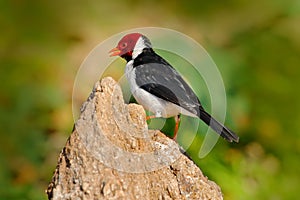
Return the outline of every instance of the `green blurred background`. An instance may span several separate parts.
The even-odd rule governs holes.
[[[0,100],[0,134],[0,199],[46,199],[44,192],[55,168],[58,154],[70,134],[73,125],[72,110],[72,87],[78,68],[92,48],[115,33],[136,27],[153,26],[169,28],[179,31],[192,37],[205,47],[218,66],[225,83],[228,107],[227,124],[235,130],[241,138],[239,144],[229,144],[221,139],[211,153],[203,159],[197,159],[197,141],[203,138],[197,138],[189,151],[194,159],[208,177],[216,182],[222,189],[225,199],[298,199],[300,183],[300,102],[300,67],[300,0],[273,0],[251,1],[240,0],[218,1],[165,1],[136,1],[132,0],[101,1],[97,0],[79,1],[62,1],[14,0],[10,1],[0,0],[0,25],[1,29],[0,46],[1,65],[0,72],[1,87]]]

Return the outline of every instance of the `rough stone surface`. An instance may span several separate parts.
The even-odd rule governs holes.
[[[180,152],[177,144],[159,131],[148,130],[145,118],[145,112],[141,106],[134,104],[124,104],[122,93],[120,88],[112,78],[105,78],[100,82],[96,83],[92,92],[87,101],[83,104],[80,117],[76,123],[74,130],[60,154],[58,159],[58,163],[52,179],[46,191],[49,199],[153,199],[212,199],[210,200],[223,199],[220,188],[213,182],[207,179],[193,162]]]

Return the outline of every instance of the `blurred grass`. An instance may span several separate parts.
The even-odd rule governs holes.
[[[221,139],[211,153],[200,161],[197,156],[202,137],[197,138],[189,150],[194,159],[208,177],[216,181],[221,187],[226,199],[297,199],[300,182],[299,171],[300,141],[300,96],[298,85],[300,85],[299,72],[300,56],[300,2],[295,0],[281,1],[264,0],[259,2],[237,0],[223,1],[179,1],[175,3],[167,1],[113,1],[109,2],[92,0],[79,2],[63,1],[44,2],[35,0],[21,1],[0,1],[0,24],[1,28],[0,47],[0,77],[1,83],[0,104],[0,135],[0,199],[46,199],[44,191],[55,167],[57,156],[72,128],[73,123],[71,105],[72,89],[76,71],[85,57],[93,47],[114,33],[135,27],[154,26],[171,28],[187,34],[203,45],[213,58],[222,74],[226,87],[228,108],[227,123],[242,137],[239,144],[228,144]],[[204,106],[209,107],[209,101]]]

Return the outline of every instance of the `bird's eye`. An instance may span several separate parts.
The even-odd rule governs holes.
[[[122,43],[121,46],[122,50],[123,49],[127,47],[127,43]]]

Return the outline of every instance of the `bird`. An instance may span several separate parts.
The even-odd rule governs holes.
[[[180,74],[163,58],[155,52],[149,39],[144,35],[140,33],[129,33],[122,37],[115,48],[114,48],[109,51],[110,57],[115,56],[119,56],[127,61],[126,62],[125,73],[130,86],[130,90],[133,96],[139,104],[143,106],[145,110],[151,111],[154,115],[148,116],[145,118],[148,120],[154,118],[166,118],[175,117],[175,126],[173,139],[176,140],[181,114],[192,117],[195,117],[200,119],[214,130],[218,134],[226,140],[230,142],[238,142],[239,138],[235,133],[212,117],[208,112],[206,112],[197,96]]]

